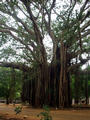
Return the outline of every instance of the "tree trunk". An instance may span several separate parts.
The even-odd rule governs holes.
[[[60,67],[59,69],[60,65],[61,64],[58,65],[57,61],[54,62],[53,61],[50,67],[50,105],[54,107],[58,107],[58,94],[59,88],[58,90],[59,86],[59,81],[60,71]]]
[[[6,104],[9,105],[9,99],[10,98],[6,97]]]
[[[74,86],[75,90],[75,104],[78,104],[79,102],[79,86],[80,88],[79,83],[79,81],[78,70],[75,74],[75,86],[74,84],[75,88]]]
[[[11,73],[11,78],[10,91],[9,102],[12,103],[14,98],[15,98],[15,88],[16,84],[15,77],[15,69],[13,67]]]
[[[23,71],[22,78],[22,89],[21,98],[22,102],[25,102],[27,99],[27,86],[28,88],[27,83],[27,79],[26,81],[27,77],[27,73]]]
[[[55,73],[54,69],[55,71],[55,67],[53,63],[51,63],[50,70],[51,71],[50,74],[50,105],[53,106],[55,105],[55,75],[54,75]]]
[[[49,72],[49,67],[47,63],[45,63],[41,64],[39,67],[38,65],[37,71],[37,75],[35,85],[36,90],[35,93],[35,107],[42,107],[44,103],[45,104],[49,104],[49,81],[50,77]]]
[[[67,71],[67,58],[66,60],[67,56],[67,52],[63,42],[61,41],[60,57],[61,66],[60,69],[60,75],[59,90],[59,107],[69,107],[70,105],[70,95],[69,97],[70,93],[69,89],[70,91],[69,86],[70,82],[69,84],[70,81],[67,79],[69,79]]]
[[[88,78],[86,76],[85,83],[85,94],[86,100],[86,104],[88,104]]]
[[[49,72],[49,68],[47,63],[43,63],[41,66],[41,90],[39,91],[43,92],[41,94],[41,106],[44,104],[48,105],[49,103],[49,81],[50,77]]]
[[[41,72],[39,66],[37,69],[37,73],[35,74],[37,74],[36,78],[35,87],[36,91],[35,92],[35,105],[33,106],[37,107],[40,107],[40,98],[41,90],[40,92],[41,84]]]

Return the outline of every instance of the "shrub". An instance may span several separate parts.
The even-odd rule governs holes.
[[[37,116],[39,117],[40,115],[41,119],[39,120],[52,120],[52,116],[50,115],[50,111],[49,107],[45,105],[46,106],[43,106],[44,111],[39,113]]]
[[[20,114],[18,113],[22,112],[22,106],[18,106],[13,110],[17,113],[15,114]]]

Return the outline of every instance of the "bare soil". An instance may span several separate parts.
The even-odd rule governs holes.
[[[37,117],[38,114],[44,110],[40,109],[35,109],[30,107],[24,106],[23,107],[22,112],[20,114],[16,115],[14,111],[15,107],[20,105],[17,105],[13,106],[15,105],[10,105],[0,104],[0,120],[39,120],[41,119]],[[67,109],[61,110],[51,109],[51,112],[50,113],[53,119],[54,120],[90,120],[90,109],[74,109],[76,110],[72,109]]]

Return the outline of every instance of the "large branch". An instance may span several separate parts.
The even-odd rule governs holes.
[[[11,36],[16,40],[22,44],[26,47],[26,49],[30,51],[33,57],[36,61],[41,62],[39,60],[34,53],[26,43],[25,45],[25,42],[13,34],[10,30],[4,29],[0,29],[0,33],[1,32],[7,33]]]
[[[14,18],[17,22],[21,23],[24,28],[30,35],[34,36],[35,35],[33,31],[29,29],[28,28],[26,24],[21,20],[23,19],[18,18],[14,10],[12,14],[10,11],[6,10],[8,11],[6,11],[2,9],[0,9],[2,12],[8,15],[9,15]]]
[[[52,58],[53,62],[56,58],[56,53],[58,41],[54,34],[53,29],[52,31],[49,25],[45,19],[44,17],[45,26],[46,24],[46,29],[49,34],[50,38],[51,37],[53,44],[53,60]]]
[[[33,25],[36,38],[36,39],[38,42],[37,43],[39,47],[38,49],[39,49],[41,53],[42,61],[47,61],[47,55],[43,42],[43,37],[40,30],[36,20],[33,12],[32,11],[30,2],[32,1],[30,1],[26,0],[28,1],[22,0],[21,0],[25,6],[30,17],[31,22],[32,20]]]
[[[71,72],[69,71],[74,72],[75,71],[77,67],[79,67],[83,65],[87,62],[88,62],[89,59],[90,61],[90,57],[86,58],[88,59],[81,59],[83,60],[79,62],[81,63],[77,63],[72,65],[68,68],[68,72]]]
[[[85,2],[84,2],[83,6],[81,7],[80,11],[77,17],[76,20],[74,20],[71,22],[69,26],[72,27],[77,24],[76,20],[80,21],[80,24],[83,23],[90,16],[90,11],[89,10],[86,13],[84,13],[84,10],[89,1],[89,0],[85,0]],[[83,13],[84,13],[84,14]],[[76,30],[76,29],[75,29]]]
[[[82,71],[78,71],[79,75],[90,75],[90,70],[86,70],[88,69]]]
[[[71,53],[70,58],[71,59],[75,58],[79,55],[85,53],[89,54],[88,53],[90,52],[90,49],[81,49],[83,50],[79,50],[75,52]]]
[[[50,8],[49,13],[48,11],[45,6],[45,10],[46,10],[48,17],[48,23],[51,28],[51,15],[52,11],[55,6],[56,0],[53,0]]]
[[[4,29],[9,30],[18,34],[21,33],[23,34],[21,35],[26,35],[26,33],[21,31],[22,30],[19,30],[13,27],[11,27],[1,22],[0,21],[0,26],[1,28],[0,29]]]
[[[23,25],[23,26],[28,33],[33,36],[35,35],[33,31],[29,29],[28,28],[26,24],[19,18],[14,14],[11,16],[14,18]]]
[[[86,30],[86,32],[82,34],[81,38],[82,37],[83,38],[89,35],[90,35],[90,29]]]
[[[39,40],[41,40],[38,42],[42,43],[42,35],[41,34],[38,26],[35,18],[30,7],[30,1],[21,0],[25,6],[30,17],[31,22],[32,21],[36,35],[37,38],[37,34],[40,38]]]
[[[53,0],[50,8],[50,13],[51,11],[55,6],[56,0]]]
[[[82,23],[88,18],[90,17],[90,10],[88,10],[86,14],[82,17],[81,22]]]
[[[28,34],[22,31],[12,27],[10,27],[7,25],[1,22],[0,25],[1,25],[1,29],[8,30],[9,30],[18,34],[21,33],[22,33],[22,37],[25,36],[23,37],[27,37]],[[35,48],[36,50],[36,47],[34,43],[30,40],[28,42],[30,43],[28,45],[32,46],[34,50]],[[3,24],[4,27],[2,27]],[[30,37],[32,38],[31,35]]]
[[[81,15],[84,11],[86,6],[89,1],[90,0],[85,0],[85,1],[80,10],[80,14],[78,15]]]
[[[19,10],[28,18],[30,17],[25,13],[21,7],[17,4],[18,5],[16,5]]]
[[[24,64],[20,63],[16,63],[12,62],[13,63],[5,62],[0,62],[0,67],[9,67],[17,69],[24,71],[29,71],[30,69],[30,67],[29,67]]]
[[[80,10],[80,12],[78,16],[78,20],[82,22],[81,23],[87,18],[87,14],[85,15],[83,19],[82,20],[82,16],[85,10],[86,5],[88,4],[89,0],[85,0],[83,5],[82,6]]]
[[[88,22],[84,24],[81,28],[81,32],[83,32],[86,28],[90,26],[90,19]]]

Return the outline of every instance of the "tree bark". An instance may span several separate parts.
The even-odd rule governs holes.
[[[86,100],[86,104],[88,104],[88,78],[86,76],[85,83],[85,94]]]
[[[15,75],[15,70],[16,69],[12,68],[11,73],[11,80],[10,89],[10,93],[8,94],[10,94],[9,98],[9,102],[12,103],[15,96],[15,87],[16,85],[15,78],[16,80]]]
[[[9,98],[7,96],[6,100],[6,104],[9,105]]]
[[[71,78],[68,77],[67,66],[67,50],[63,42],[61,41],[60,57],[61,66],[60,69],[60,75],[59,90],[59,107],[69,107],[70,105],[70,98],[69,94],[70,96],[70,92],[69,89],[70,91],[69,85],[70,83],[69,82],[71,81],[67,80]]]
[[[75,86],[74,84],[75,88],[74,86],[75,92],[75,104],[78,104],[79,102],[79,81],[78,70],[75,74]]]
[[[41,74],[39,66],[37,69],[37,73],[36,71],[37,75],[35,79],[36,79],[35,82],[36,80],[35,84],[37,84],[35,86],[36,90],[35,93],[36,91],[35,96],[35,107],[40,107],[40,96],[41,90],[40,92],[41,84]]]
[[[49,103],[49,81],[50,77],[49,72],[49,68],[47,63],[43,63],[41,66],[41,92],[42,90],[41,100],[42,104],[41,102],[41,106],[44,104],[48,105]]]

